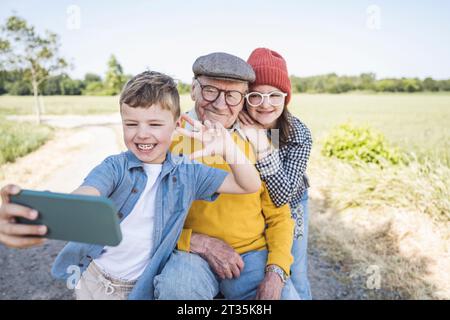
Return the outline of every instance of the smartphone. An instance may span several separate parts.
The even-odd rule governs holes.
[[[56,193],[45,191],[37,191],[24,189],[19,194],[10,196],[11,202],[35,209],[39,212],[37,220],[30,220],[23,218],[16,218],[17,222],[22,224],[39,225],[43,225],[47,226],[48,230],[47,234],[42,237],[46,238],[111,246],[117,246],[122,241],[122,235],[120,227],[120,221],[115,207],[111,200],[104,197]]]

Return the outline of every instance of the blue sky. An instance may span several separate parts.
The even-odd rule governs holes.
[[[431,76],[438,79],[450,78],[450,1],[444,0],[416,1],[412,0],[380,1],[353,0],[337,1],[282,1],[230,0],[217,2],[196,0],[186,1],[167,0],[127,1],[55,1],[43,0],[39,1],[1,0],[0,5],[0,22],[4,22],[7,17],[14,12],[25,18],[39,30],[50,29],[61,36],[63,55],[76,66],[69,72],[73,77],[82,78],[86,72],[93,72],[103,75],[106,70],[106,61],[112,53],[116,55],[127,73],[134,74],[149,68],[167,73],[186,82],[192,77],[191,66],[196,57],[215,51],[225,51],[246,59],[254,48],[264,46],[278,51],[286,58],[290,74],[305,76],[335,72],[339,74],[358,74],[362,72],[375,72],[378,77],[423,77]],[[73,4],[80,10],[80,20],[70,9]]]

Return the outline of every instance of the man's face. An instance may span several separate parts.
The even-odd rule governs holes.
[[[161,108],[158,104],[150,106],[149,108],[132,108],[126,104],[122,104],[121,111],[124,140],[126,147],[140,160],[145,163],[157,164],[162,163],[165,159],[167,151],[170,147],[172,134],[176,126],[176,122],[171,111]]]
[[[200,76],[198,80],[194,79],[192,86],[191,96],[195,103],[195,111],[200,121],[208,120],[214,122],[219,122],[226,128],[231,128],[237,119],[239,112],[242,110],[245,99],[243,99],[237,106],[228,106],[225,100],[225,96],[224,92],[221,92],[218,98],[213,102],[209,102],[204,99],[202,95],[200,83],[204,86],[206,85],[213,86],[221,90],[225,90],[230,91],[234,90],[245,94],[248,89],[248,85],[246,82],[232,81],[211,78]]]

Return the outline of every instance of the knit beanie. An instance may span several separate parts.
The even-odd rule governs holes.
[[[265,48],[257,48],[252,52],[247,61],[252,67],[256,75],[256,79],[252,86],[257,85],[269,85],[277,88],[286,93],[287,93],[285,104],[286,106],[289,102],[291,97],[291,83],[289,77],[285,60],[280,54],[272,50]]]

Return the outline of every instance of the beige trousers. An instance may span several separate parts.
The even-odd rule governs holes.
[[[129,294],[132,290],[136,282],[137,281],[125,281],[117,279],[103,273],[97,265],[92,261],[83,274],[75,290],[76,298],[78,300],[126,300]]]

